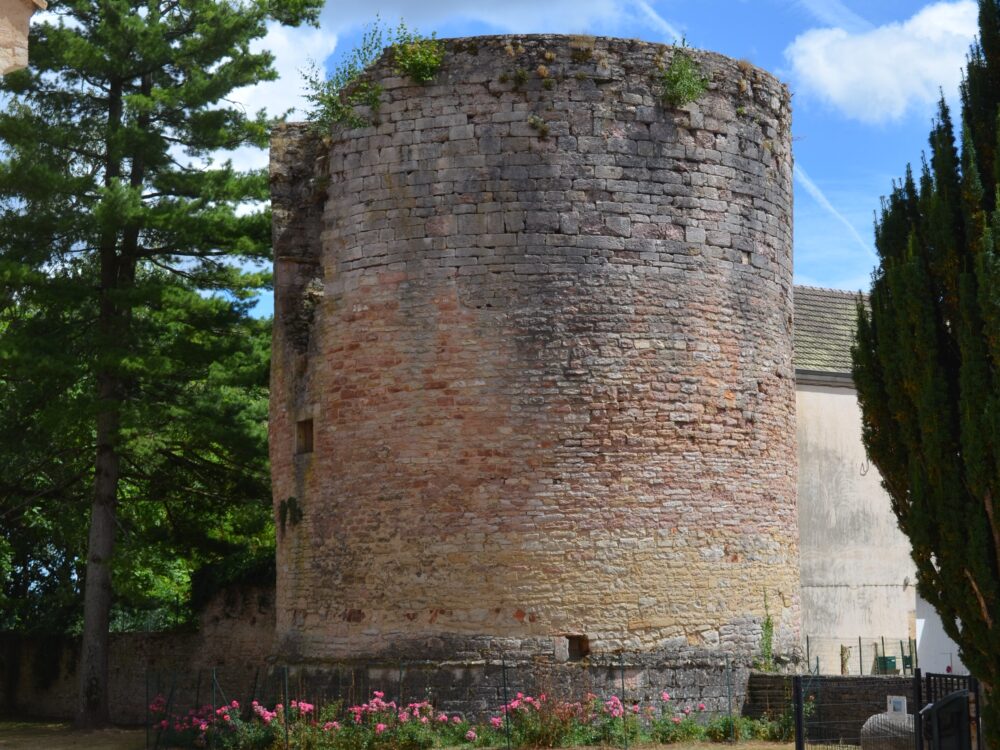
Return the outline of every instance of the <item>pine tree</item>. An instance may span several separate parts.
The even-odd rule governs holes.
[[[997,0],[980,0],[980,38],[971,49],[961,90],[961,142],[958,146],[951,114],[943,99],[930,136],[930,153],[916,181],[910,169],[884,202],[875,233],[879,264],[874,273],[868,311],[861,307],[854,357],[854,377],[863,414],[863,437],[869,456],[881,473],[900,526],[911,542],[919,592],[939,613],[946,631],[960,647],[963,661],[980,680],[988,697],[984,716],[987,738],[996,747],[1000,738],[1000,560],[1000,255],[996,241],[1000,238],[998,121],[1000,101],[1000,7]]]
[[[48,4],[56,19],[32,27],[30,68],[3,79],[9,99],[0,117],[0,275],[7,308],[18,310],[0,330],[5,372],[15,379],[55,383],[69,421],[90,425],[88,474],[92,481],[85,587],[78,724],[94,726],[108,722],[107,659],[116,532],[149,497],[136,497],[137,477],[193,453],[169,444],[181,432],[176,422],[199,398],[225,412],[226,399],[199,392],[195,382],[210,382],[213,364],[237,355],[245,345],[249,300],[268,278],[246,267],[269,257],[269,213],[241,209],[246,200],[265,200],[268,186],[263,172],[239,173],[227,162],[212,161],[219,150],[265,145],[270,124],[262,113],[251,116],[225,99],[235,89],[275,77],[269,52],[251,52],[250,42],[265,35],[267,23],[315,22],[322,0],[53,0]],[[226,463],[225,425],[196,441],[207,472],[198,491],[212,492],[210,467]]]

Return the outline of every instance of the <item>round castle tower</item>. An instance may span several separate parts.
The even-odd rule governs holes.
[[[317,137],[301,124],[281,127],[272,144],[275,266],[275,316],[270,429],[277,540],[277,652],[287,660],[491,658],[514,653],[562,660],[614,651],[730,653],[746,661],[759,647],[765,607],[774,621],[777,648],[797,641],[799,616],[791,308],[792,179],[789,92],[766,72],[718,55],[629,40],[586,37],[528,36],[448,40],[442,69],[426,86],[398,76],[385,58],[369,73],[383,88],[376,124]],[[689,54],[709,82],[705,94],[680,108],[665,104],[663,74],[676,54]]]

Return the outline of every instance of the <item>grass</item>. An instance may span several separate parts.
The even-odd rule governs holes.
[[[142,750],[145,745],[145,731],[141,729],[125,729],[115,728],[97,731],[82,731],[72,729],[68,723],[52,722],[32,722],[0,721],[0,750],[36,750],[40,748],[47,750]]]
[[[69,723],[0,721],[0,750],[36,750],[41,747],[47,750],[142,750],[145,742],[145,731],[141,729],[124,729],[116,728],[98,731],[81,731],[72,729]],[[719,743],[695,742],[669,745],[642,744],[629,747],[638,750],[709,750],[724,747]],[[739,750],[789,750],[794,743],[780,743],[749,741],[738,743]]]

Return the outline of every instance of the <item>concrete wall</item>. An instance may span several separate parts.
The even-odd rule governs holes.
[[[919,595],[916,601],[916,622],[918,645],[919,666],[926,672],[966,675],[969,671],[960,658],[958,646],[945,632],[939,616],[934,608]]]
[[[848,377],[841,387],[813,384],[801,377],[796,391],[799,470],[798,483],[803,634],[810,636],[810,653],[819,657],[823,673],[841,673],[840,644],[849,646],[848,674],[857,674],[862,667],[869,674],[874,660],[874,643],[884,637],[888,654],[899,652],[899,641],[915,637],[915,571],[909,555],[909,542],[899,529],[877,470],[869,465],[861,440],[860,410]],[[863,638],[863,656],[860,666],[857,652],[859,636]]]
[[[36,9],[44,8],[46,4],[40,0],[0,0],[0,75],[28,66],[28,32],[29,20]]]
[[[661,76],[676,49],[632,40],[534,36],[450,40],[441,72],[424,87],[397,76],[384,59],[369,75],[384,87],[377,126],[352,130],[336,127],[323,147],[302,127],[279,130],[272,144],[276,311],[269,438],[278,534],[278,658],[326,661],[369,656],[470,659],[520,654],[566,656],[566,635],[586,636],[591,652],[697,648],[749,656],[758,649],[766,593],[780,651],[798,642],[798,561],[795,505],[794,388],[791,360],[791,171],[788,92],[771,75],[717,55],[692,52],[712,84],[698,101],[679,109],[663,106]],[[308,423],[313,436],[307,451],[296,433]]]

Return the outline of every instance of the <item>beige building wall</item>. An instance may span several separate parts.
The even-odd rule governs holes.
[[[849,376],[823,375],[812,378],[799,374],[797,388],[798,481],[803,635],[809,637],[809,650],[813,667],[818,656],[822,673],[842,673],[842,657],[848,674],[871,673],[877,649],[891,656],[908,649],[908,638],[915,638],[915,573],[906,537],[901,533],[876,469],[868,463],[861,439],[861,414]],[[858,639],[862,638],[860,658]]]
[[[46,8],[45,0],[0,0],[0,74],[5,74],[26,67],[28,63],[28,28],[30,19],[35,10]]]

